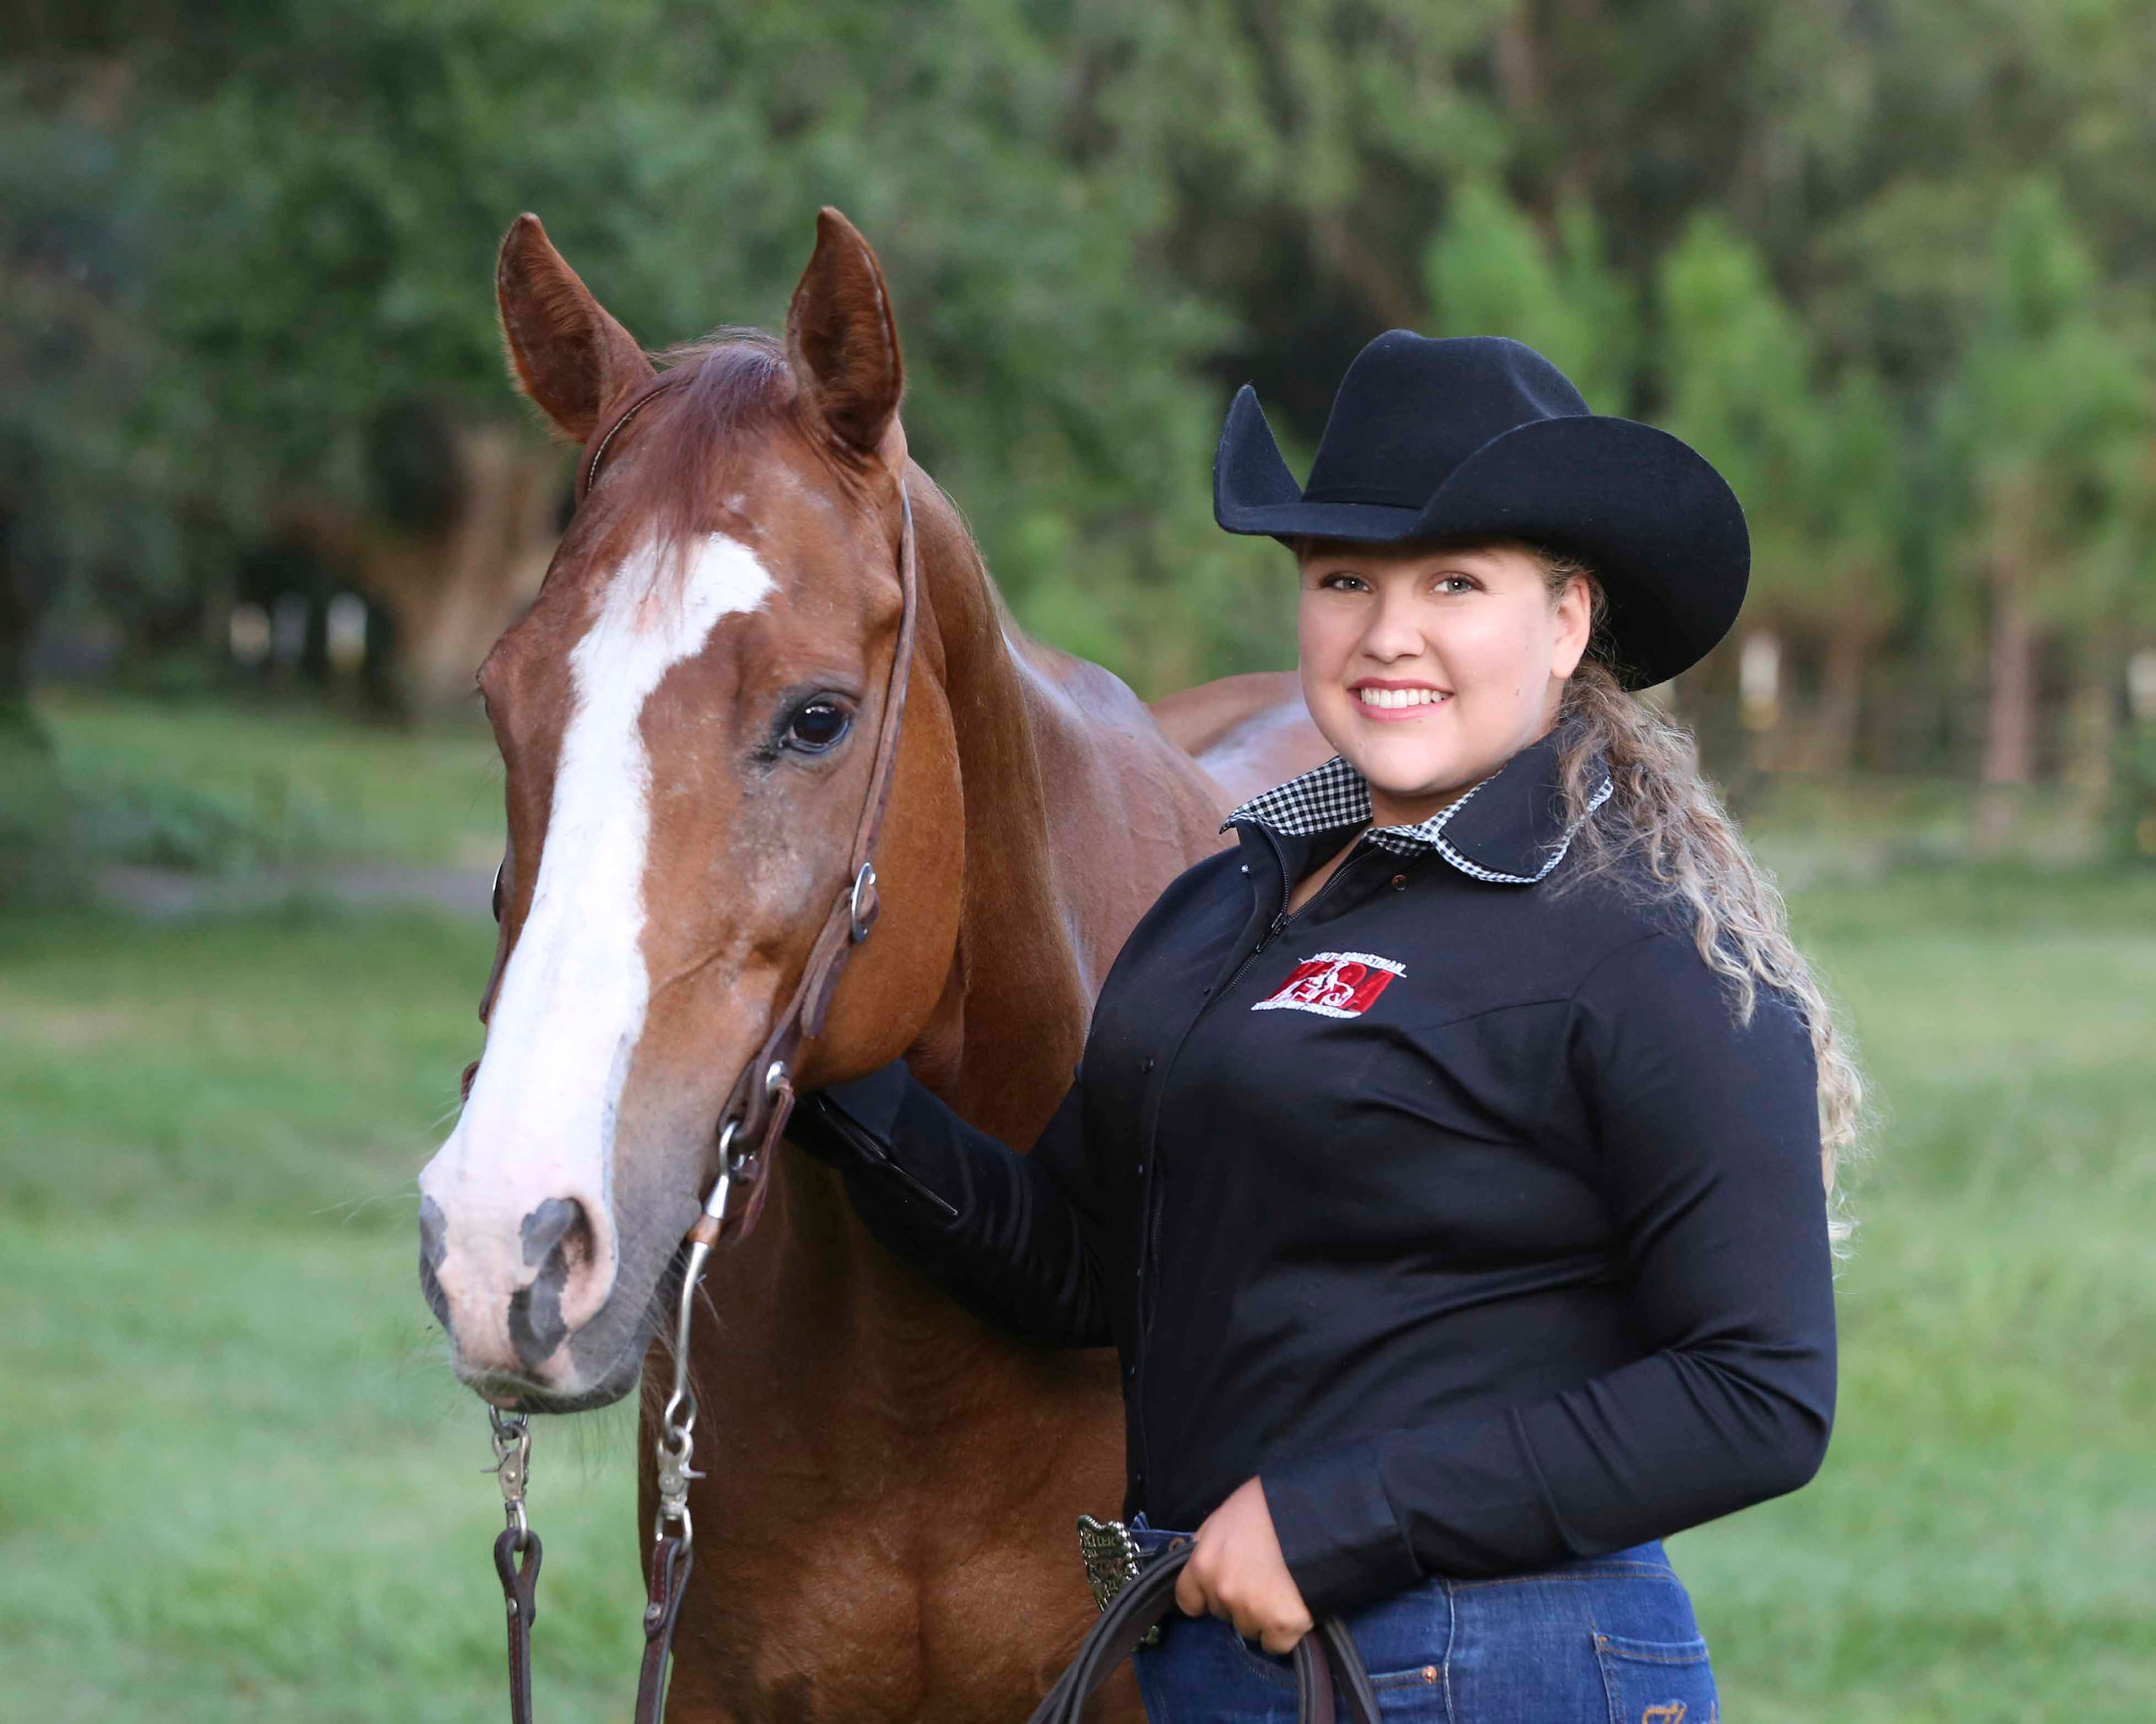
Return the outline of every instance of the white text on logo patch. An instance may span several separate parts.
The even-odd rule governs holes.
[[[1253,1005],[1252,1010],[1295,1009],[1335,1018],[1350,1018],[1362,1015],[1396,976],[1405,974],[1402,962],[1380,956],[1355,952],[1326,952],[1316,954],[1299,964],[1276,992]]]

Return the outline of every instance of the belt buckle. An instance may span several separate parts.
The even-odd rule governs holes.
[[[1124,1587],[1140,1574],[1141,1561],[1138,1546],[1124,1522],[1113,1519],[1102,1521],[1082,1512],[1077,1519],[1078,1538],[1089,1589],[1100,1611],[1104,1614]],[[1156,1647],[1161,1637],[1157,1624],[1137,1643],[1141,1647]]]

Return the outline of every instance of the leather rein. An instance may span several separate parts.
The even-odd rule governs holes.
[[[635,1724],[660,1724],[675,1624],[692,1568],[693,1529],[688,1504],[693,1435],[697,1406],[689,1375],[690,1334],[696,1294],[713,1247],[745,1238],[761,1215],[770,1170],[794,1103],[793,1076],[801,1044],[820,1034],[845,960],[868,936],[879,909],[873,854],[891,796],[918,618],[918,581],[914,523],[909,491],[901,474],[898,565],[902,602],[892,670],[886,686],[868,788],[855,828],[846,880],[810,950],[798,982],[756,1055],[742,1069],[720,1113],[717,1175],[697,1221],[687,1233],[673,1339],[673,1383],[656,1444],[658,1495],[643,1624],[646,1642],[634,1715]],[[530,1639],[542,1546],[525,1513],[531,1438],[528,1415],[488,1408],[507,1524],[493,1548],[506,1604],[511,1724],[531,1724]],[[595,483],[608,448],[632,419],[691,372],[679,369],[661,373],[620,408],[579,463],[574,497],[580,506]]]

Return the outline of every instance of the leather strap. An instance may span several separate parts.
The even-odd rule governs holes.
[[[723,1236],[738,1241],[752,1229],[761,1213],[771,1159],[794,1105],[793,1076],[801,1044],[821,1032],[838,978],[853,947],[865,940],[878,912],[872,856],[892,793],[918,619],[917,551],[910,492],[901,474],[898,564],[902,603],[892,665],[886,685],[868,788],[856,825],[844,885],[819,931],[791,996],[756,1055],[739,1075],[720,1114],[721,1179],[728,1181],[729,1199],[717,1219],[707,1210],[687,1236],[688,1245],[710,1247]],[[686,1537],[676,1534],[657,1539],[652,1554],[644,1627],[646,1640],[634,1717],[637,1724],[660,1724],[673,1636],[693,1560]],[[596,480],[609,445],[632,418],[688,373],[663,372],[624,404],[580,464],[577,494],[580,503]],[[517,1701],[515,1610],[512,1603],[512,1713]],[[514,1714],[514,1724],[528,1724],[528,1639],[522,1687],[526,1711]],[[747,1149],[734,1148],[736,1136],[747,1141]]]
[[[531,1631],[536,1615],[535,1592],[544,1549],[537,1534],[527,1529],[520,1535],[514,1527],[505,1529],[494,1542],[493,1557],[503,1589],[506,1609],[511,1724],[532,1724]]]
[[[1177,1577],[1194,1552],[1185,1544],[1154,1559],[1120,1592],[1089,1633],[1079,1651],[1032,1715],[1029,1724],[1081,1724],[1083,1710],[1121,1661],[1131,1654],[1148,1631],[1175,1612],[1174,1591]],[[1376,1694],[1351,1636],[1337,1617],[1325,1619],[1299,1641],[1292,1656],[1297,1683],[1299,1719],[1305,1724],[1336,1724],[1335,1679],[1348,1700],[1349,1724],[1380,1724]]]
[[[759,1050],[738,1077],[719,1118],[749,1147],[733,1151],[731,1137],[721,1137],[736,1165],[720,1169],[731,1177],[730,1211],[723,1225],[703,1217],[687,1236],[690,1242],[745,1238],[761,1214],[769,1167],[793,1105],[792,1079],[801,1045],[820,1033],[837,982],[852,947],[863,941],[878,912],[872,858],[893,789],[899,740],[917,629],[918,583],[914,522],[909,490],[900,476],[901,523],[897,561],[901,587],[901,614],[891,674],[887,683],[868,792],[857,822],[845,883],[814,943],[792,995]],[[579,503],[589,494],[613,439],[652,402],[695,371],[688,366],[661,372],[631,397],[590,444],[579,467],[576,496]]]
[[[696,367],[681,367],[660,372],[632,395],[601,433],[593,438],[580,462],[573,498],[580,505],[596,481],[601,463],[618,433],[659,395],[677,386],[694,373]]]
[[[886,688],[869,789],[857,823],[846,881],[815,940],[792,995],[757,1054],[740,1074],[721,1114],[750,1145],[730,1170],[734,1195],[746,1199],[728,1214],[723,1235],[737,1241],[748,1234],[760,1215],[771,1158],[795,1102],[792,1079],[801,1045],[821,1032],[840,974],[853,948],[866,938],[879,910],[872,857],[892,793],[918,616],[917,556],[910,493],[900,480],[901,524],[898,561],[902,604],[892,670]],[[689,1241],[721,1238],[721,1227],[705,1216],[689,1234]]]
[[[633,1717],[636,1724],[661,1724],[672,1638],[693,1564],[693,1551],[679,1535],[670,1535],[656,1542],[651,1556],[647,1606],[643,1621],[646,1642]]]

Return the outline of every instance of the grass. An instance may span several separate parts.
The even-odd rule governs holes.
[[[1858,1251],[1841,1273],[1842,1390],[1836,1437],[1821,1477],[1806,1491],[1672,1541],[1725,1677],[1728,1716],[1756,1721],[2143,1720],[2156,1679],[2156,1476],[2146,1464],[2156,1404],[2155,1137],[2148,1050],[2156,1046],[2156,878],[1953,870],[1817,890],[1799,900],[1800,922],[1856,1022],[1884,1115],[1881,1152],[1860,1183]]]
[[[471,1006],[487,966],[491,929],[409,915],[350,916],[306,907],[166,927],[90,915],[0,925],[0,1453],[8,1458],[0,1534],[0,1713],[31,1720],[491,1720],[500,1714],[500,1602],[488,1552],[500,1519],[479,1407],[450,1381],[414,1280],[411,1183],[479,1037]],[[622,1411],[541,1430],[533,1502],[548,1551],[538,1645],[548,1716],[626,1719],[638,1648],[631,1417]]]
[[[40,699],[37,716],[56,743],[63,772],[86,813],[90,850],[118,860],[224,871],[256,866],[354,859],[480,868],[498,861],[502,820],[501,767],[483,725],[410,731],[365,727],[312,711],[237,705],[174,706],[102,694]]]
[[[431,1320],[416,1299],[411,1186],[480,1042],[474,1007],[490,960],[491,929],[410,913],[355,915],[303,899],[251,914],[148,924],[85,909],[0,917],[0,1715],[42,1720],[492,1720],[501,1713],[501,1604],[489,1554],[501,1518],[478,1404],[450,1382]],[[102,697],[40,703],[91,856],[225,871],[325,860],[482,868],[499,853],[499,764],[484,731],[397,733],[276,708],[169,707]],[[548,1550],[536,1659],[548,1717],[627,1718],[639,1648],[632,1416],[619,1411],[541,1431],[533,1501]]]
[[[103,913],[0,917],[0,1715],[40,1720],[483,1720],[501,1713],[500,1605],[487,1551],[500,1519],[479,1408],[450,1383],[415,1286],[411,1187],[471,1055],[492,931],[480,924],[298,905],[150,925]],[[2145,1720],[2156,1675],[2156,1472],[2146,1463],[2156,1419],[2156,876],[1947,866],[1814,884],[1795,901],[1801,931],[1849,1008],[1880,1104],[1879,1153],[1858,1175],[1856,1253],[1842,1270],[1842,1400],[1832,1453],[1809,1489],[1671,1541],[1714,1649],[1727,1718],[1754,1724],[1972,1724]],[[539,1430],[533,1508],[548,1549],[537,1638],[542,1717],[625,1720],[638,1645],[632,1425],[621,1410]],[[151,709],[97,707],[58,718],[71,760],[102,746],[125,772],[165,748],[177,783],[229,742],[228,785],[269,757],[327,806],[331,781],[410,791],[412,811],[354,818],[351,853],[438,861],[467,821],[491,843],[492,791],[461,741],[405,737],[203,715],[204,734],[163,736]]]

